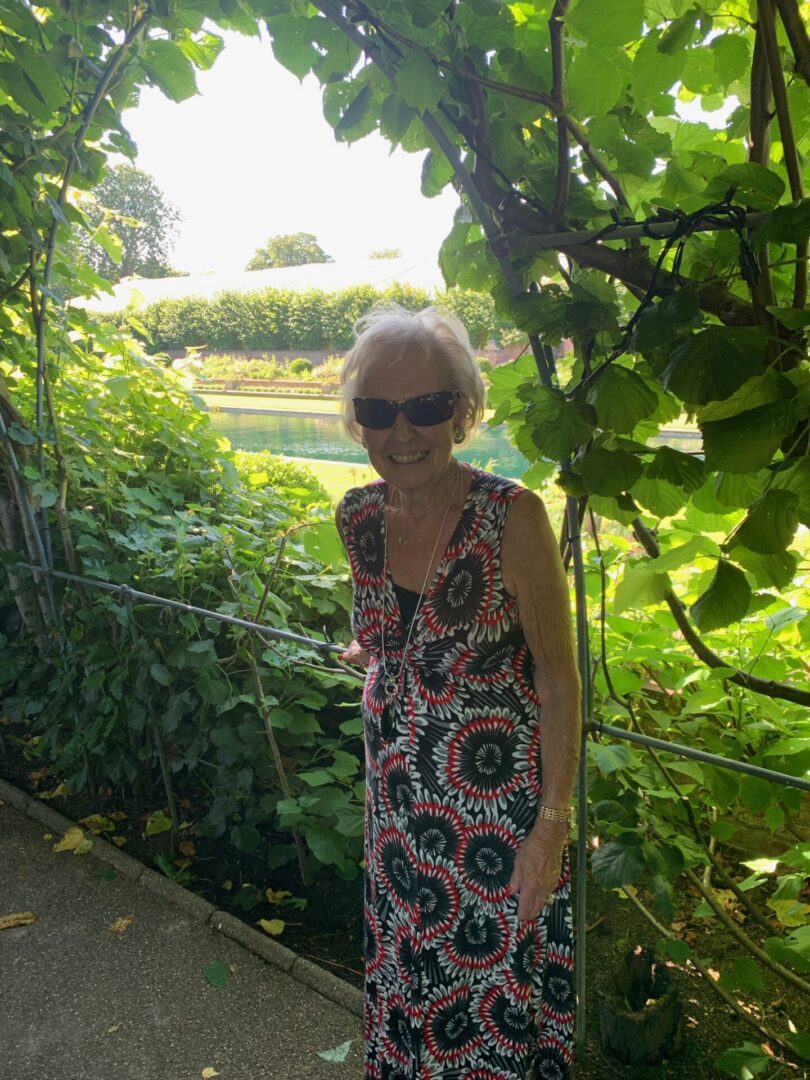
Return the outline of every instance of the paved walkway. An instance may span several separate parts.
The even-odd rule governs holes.
[[[52,846],[73,823],[0,780],[0,918],[17,912],[33,912],[34,922],[0,931],[0,1080],[252,1080],[347,1080],[361,1075],[361,992],[149,869],[97,837],[89,854],[55,853]],[[202,969],[217,960],[228,967],[229,979],[222,990],[210,985]],[[317,1052],[333,1050],[352,1040],[344,1062],[326,1061]]]

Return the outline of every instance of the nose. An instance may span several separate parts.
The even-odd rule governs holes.
[[[397,412],[391,431],[392,435],[402,437],[409,437],[414,430],[413,426],[402,409]]]

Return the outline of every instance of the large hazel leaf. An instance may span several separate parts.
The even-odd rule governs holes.
[[[743,571],[726,560],[721,558],[717,563],[715,573],[708,588],[689,609],[699,629],[704,632],[718,629],[739,621],[746,615],[751,599],[751,589]]]
[[[293,14],[283,13],[267,18],[267,26],[272,38],[273,53],[280,64],[301,80],[309,73],[320,58],[320,54],[312,41],[312,26],[310,20],[301,18]]]
[[[675,350],[670,363],[663,374],[663,382],[667,389],[676,394],[687,404],[698,405],[727,397],[741,387],[748,380],[762,371],[766,362],[766,336],[760,327],[741,327],[709,326],[692,335],[686,342]]]
[[[650,565],[642,563],[627,570],[615,590],[613,610],[616,615],[628,609],[640,609],[660,602],[672,586],[668,574],[656,572]]]
[[[445,84],[436,67],[422,51],[413,50],[406,57],[400,67],[396,77],[397,89],[407,104],[421,112],[435,108],[444,93]]]
[[[703,436],[706,468],[711,471],[724,471],[732,473],[751,473],[767,466],[784,438],[795,427],[797,410],[793,402],[777,401],[751,409],[720,421],[701,421]]]
[[[578,469],[589,491],[595,494],[605,496],[615,496],[630,488],[640,477],[643,467],[642,463],[637,456],[626,451],[597,448],[586,453],[578,462]]]
[[[191,62],[177,43],[166,39],[151,39],[145,45],[140,60],[140,64],[153,83],[159,87],[167,97],[178,102],[194,96],[197,92],[196,78],[194,68]]]
[[[644,0],[611,0],[608,18],[603,0],[578,0],[566,18],[566,24],[582,37],[593,45],[623,45],[641,37],[644,19]]]
[[[649,479],[659,479],[684,489],[688,492],[694,491],[702,485],[705,479],[702,461],[694,456],[674,449],[668,446],[661,446],[656,450],[654,459],[647,467],[646,474]]]
[[[792,540],[798,526],[798,511],[799,499],[797,493],[783,489],[771,489],[754,505],[734,534],[733,543],[740,543],[750,550],[763,555],[772,555],[784,551]]]
[[[556,389],[542,387],[537,390],[535,398],[526,408],[526,420],[531,429],[533,441],[543,456],[557,461],[568,456],[592,435],[597,417],[591,406],[567,400],[562,392]]]
[[[785,190],[785,182],[778,174],[755,162],[745,162],[729,166],[712,179],[705,191],[707,200],[722,200],[730,187],[737,187],[735,201],[762,211],[770,211],[777,205]]]
[[[634,371],[614,364],[603,371],[588,391],[587,399],[596,409],[599,426],[605,430],[620,433],[630,433],[640,421],[652,415],[658,407],[657,393]]]
[[[592,873],[595,880],[606,888],[614,888],[633,883],[641,877],[645,865],[639,845],[623,838],[622,840],[610,841],[595,850],[591,858]]]

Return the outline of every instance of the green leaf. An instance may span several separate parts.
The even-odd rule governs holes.
[[[669,957],[677,963],[684,963],[689,959],[691,952],[689,945],[685,942],[679,939],[666,937],[658,940],[658,950],[661,954]]]
[[[566,98],[574,113],[581,118],[604,114],[616,104],[624,87],[626,77],[622,67],[626,61],[624,53],[618,50],[604,50],[593,48],[587,48],[576,52],[566,71]],[[594,70],[599,70],[600,78],[594,78]]]
[[[386,96],[381,106],[380,119],[380,133],[395,146],[401,142],[412,123],[418,116],[417,111],[405,102],[402,97],[392,93]]]
[[[661,841],[654,842],[644,841],[641,846],[646,864],[654,873],[662,876],[670,881],[674,881],[684,869],[684,858],[679,848]]]
[[[532,431],[532,439],[543,456],[558,461],[568,456],[582,443],[586,441],[594,430],[596,417],[592,406],[567,400],[562,392],[554,388],[540,387],[536,392],[534,400],[526,407],[526,420]]]
[[[619,769],[633,765],[635,758],[630,748],[619,744],[600,743],[592,741],[588,743],[588,752],[590,759],[594,762],[601,773],[606,776]]]
[[[657,573],[647,565],[641,564],[628,569],[616,588],[613,609],[615,614],[619,614],[625,610],[641,608],[658,603],[662,600],[671,586],[670,580],[666,574]]]
[[[423,195],[428,198],[432,198],[438,196],[449,182],[453,179],[454,173],[453,167],[447,158],[443,153],[430,150],[423,161],[421,180],[421,190]]]
[[[679,487],[684,488],[687,492],[694,491],[702,485],[705,479],[702,462],[698,457],[674,449],[668,446],[661,446],[656,449],[655,456],[646,469],[646,476],[651,479],[660,479]]]
[[[173,684],[174,678],[170,672],[163,664],[157,663],[153,663],[150,668],[150,674],[154,680],[163,686],[169,686]]]
[[[622,885],[629,885],[638,880],[644,871],[644,862],[639,845],[623,836],[622,840],[611,840],[597,848],[591,857],[591,869],[595,881],[609,889],[614,889]]]
[[[796,575],[798,563],[796,556],[792,553],[785,550],[772,555],[762,555],[751,551],[741,545],[735,545],[734,550],[735,560],[752,573],[758,586],[764,588],[774,587],[782,589],[788,587]]]
[[[765,1071],[771,1063],[772,1059],[757,1046],[749,1042],[745,1041],[742,1046],[727,1050],[716,1060],[715,1065],[724,1072],[741,1080],[751,1080],[756,1075]]]
[[[771,242],[797,244],[804,243],[810,236],[810,198],[805,198],[776,208],[765,222],[756,229],[752,236],[752,243],[758,251]]]
[[[441,99],[445,89],[445,84],[435,65],[422,51],[415,49],[408,53],[397,72],[396,79],[397,89],[407,104],[420,112],[434,109]]]
[[[767,466],[783,440],[794,428],[796,421],[796,408],[794,402],[777,401],[748,410],[723,420],[715,421],[701,421],[700,425],[703,433],[706,467],[711,471],[726,471],[732,473],[751,473]]]
[[[216,961],[204,966],[202,970],[209,984],[218,989],[224,989],[228,982],[231,974],[229,965],[221,961]]]
[[[634,348],[644,355],[661,346],[668,347],[700,318],[700,303],[696,290],[689,288],[682,288],[646,310],[639,320],[634,335]]]
[[[335,776],[330,772],[323,769],[316,769],[298,773],[299,778],[312,787],[318,787],[324,785],[334,783]]]
[[[261,841],[261,835],[255,826],[243,823],[231,829],[231,843],[239,850],[248,853],[254,853],[258,848]]]
[[[693,7],[672,21],[658,40],[658,52],[667,54],[679,52],[691,44],[697,29],[698,18],[700,14],[699,8]]]
[[[732,83],[747,77],[750,63],[750,47],[746,38],[740,34],[726,32],[713,40],[709,46],[714,56],[714,64],[717,77],[722,87],[726,88]]]
[[[641,475],[643,466],[639,458],[635,455],[625,451],[618,450],[614,451],[598,448],[586,453],[576,464],[589,491],[601,496],[615,496],[631,487]]]
[[[335,136],[340,140],[351,139],[352,129],[356,129],[366,116],[369,110],[373,96],[372,87],[366,82],[361,88],[345,110],[334,128]]]
[[[766,361],[766,336],[760,327],[731,327],[709,326],[694,334],[673,352],[671,361],[661,377],[665,387],[688,404],[697,405],[728,397],[741,387],[746,381],[762,371]]]
[[[350,1039],[329,1050],[317,1051],[317,1055],[323,1059],[330,1062],[340,1063],[345,1062],[353,1041]]]
[[[737,186],[734,202],[764,211],[770,211],[777,205],[785,190],[785,182],[778,174],[755,162],[746,162],[729,166],[712,179],[705,190],[706,201],[721,201],[730,187]]]
[[[751,589],[743,571],[720,557],[717,562],[715,573],[708,588],[691,607],[690,611],[699,629],[704,632],[715,630],[739,621],[746,615],[751,599]]]
[[[644,0],[611,0],[610,17],[606,18],[605,8],[602,0],[578,0],[566,17],[565,24],[593,46],[623,45],[641,38],[644,19]]]
[[[193,65],[176,41],[152,38],[146,42],[139,62],[154,84],[160,88],[166,96],[177,102],[188,99],[197,93],[196,77]]]
[[[588,391],[587,401],[595,407],[599,424],[604,430],[620,433],[630,433],[640,421],[652,415],[658,407],[657,393],[635,372],[615,364],[605,369]]]
[[[750,550],[764,555],[777,554],[786,549],[792,540],[798,526],[798,509],[799,499],[795,492],[782,489],[771,489],[760,498],[734,533],[731,544],[739,543]]]
[[[652,907],[656,914],[668,924],[674,919],[676,912],[675,892],[671,883],[666,877],[660,874],[653,874],[651,879],[652,899]]]
[[[320,54],[312,41],[313,19],[306,19],[285,12],[279,15],[271,15],[267,22],[267,27],[272,38],[273,54],[278,62],[300,80],[309,73],[320,58]]]
[[[773,791],[771,783],[759,777],[744,775],[741,781],[741,798],[746,807],[753,813],[762,813],[770,803],[773,797]],[[753,869],[758,868],[747,861],[745,865]]]

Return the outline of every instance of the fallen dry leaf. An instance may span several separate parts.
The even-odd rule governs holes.
[[[113,811],[108,816],[112,821],[119,822],[127,818],[127,814],[121,811]]]
[[[27,925],[35,921],[36,916],[31,912],[22,912],[20,913],[14,913],[4,916],[0,916],[0,930],[11,928],[19,926]]]
[[[117,846],[122,847],[127,842],[127,838],[122,836],[114,836],[110,838],[111,842]]]
[[[278,936],[283,932],[286,924],[285,924],[284,920],[278,919],[267,920],[265,919],[258,920],[258,925],[267,933],[273,936]]]
[[[85,826],[95,833],[103,831],[112,832],[115,828],[115,824],[109,817],[99,814],[93,814],[79,819],[79,823]]]
[[[107,1029],[107,1033],[113,1033],[117,1031],[123,1026],[119,1023],[112,1026]]]
[[[67,788],[64,783],[60,783],[52,792],[37,792],[34,798],[48,800],[68,794]]]
[[[202,1071],[201,1075],[204,1080],[212,1080],[212,1078],[222,1075],[212,1067],[205,1067]]]
[[[179,844],[179,851],[185,856],[191,857],[196,854],[196,844],[192,841],[184,841]]]
[[[84,831],[77,826],[71,826],[65,833],[60,841],[53,845],[53,850],[57,852],[74,851],[85,840]]]
[[[109,928],[111,932],[120,933],[124,933],[129,927],[134,917],[134,913],[124,917],[122,917],[116,920]]]
[[[280,890],[276,891],[271,888],[266,888],[265,893],[268,901],[272,904],[279,904],[285,898],[293,895],[289,890]]]
[[[184,858],[182,859],[174,860],[174,865],[180,869],[184,869],[192,865],[192,859],[188,858]]]

